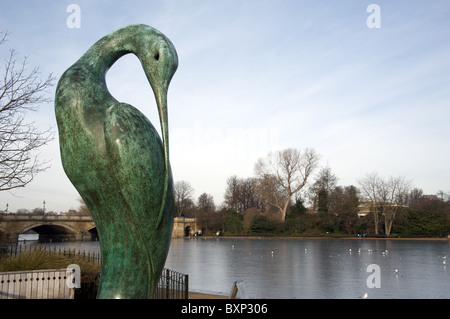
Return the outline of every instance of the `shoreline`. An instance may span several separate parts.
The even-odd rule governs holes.
[[[228,236],[204,236],[192,237],[176,238],[179,239],[222,239],[220,238],[227,239],[285,239],[294,240],[315,239],[322,240],[326,239],[337,240],[343,239],[344,240],[403,240],[434,241],[450,241],[450,238],[440,237],[442,238],[436,237],[400,237],[367,237],[363,238],[353,237],[326,236],[278,236],[237,236],[232,235]]]
[[[229,299],[229,297],[225,295],[221,295],[217,293],[208,293],[192,291],[189,291],[188,295],[188,299]]]

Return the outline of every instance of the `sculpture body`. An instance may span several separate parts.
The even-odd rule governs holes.
[[[55,101],[55,112],[58,126],[62,164],[67,175],[88,207],[94,219],[99,235],[102,258],[102,275],[98,298],[151,298],[164,265],[169,247],[173,220],[173,184],[169,160],[167,105],[167,90],[171,79],[176,70],[178,61],[176,52],[171,42],[159,31],[144,25],[130,25],[113,32],[99,40],[74,64],[62,75],[57,87]],[[106,87],[105,74],[116,60],[127,53],[133,53],[139,58],[156,98],[160,119],[162,139],[148,119],[133,106],[115,100]]]

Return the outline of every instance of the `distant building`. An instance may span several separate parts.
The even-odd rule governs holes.
[[[358,205],[358,209],[357,216],[360,217],[364,217],[370,213],[371,211],[371,206],[370,202],[362,202]]]
[[[372,212],[373,207],[376,206],[381,210],[383,203],[375,203],[371,201],[365,200],[366,201],[361,201],[359,205],[358,206],[358,214],[357,212],[358,217],[363,217],[367,216],[370,212]],[[408,205],[388,204],[389,203],[385,204],[384,205],[392,207],[398,207],[396,206],[404,207],[408,207]]]
[[[436,201],[440,199],[436,196],[438,195],[424,195],[421,197],[425,200],[431,200],[429,201],[434,200],[432,201],[436,200]]]

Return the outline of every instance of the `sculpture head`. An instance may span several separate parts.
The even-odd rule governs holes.
[[[137,49],[138,53],[136,54],[140,60],[147,78],[153,90],[155,96],[159,114],[161,126],[162,138],[168,158],[168,129],[167,106],[167,93],[170,82],[178,66],[178,57],[175,49],[172,43],[161,33],[155,29],[146,26],[146,31],[147,41],[142,41]]]

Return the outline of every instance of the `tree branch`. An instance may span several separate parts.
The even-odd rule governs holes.
[[[38,67],[27,72],[27,61],[26,57],[20,65],[16,63],[16,54],[15,50],[10,50],[9,56],[5,61],[3,75],[0,79],[0,191],[23,187],[30,183],[38,173],[44,171],[49,167],[48,162],[38,161],[37,150],[55,138],[51,128],[41,131],[37,129],[34,122],[29,123],[25,122],[25,115],[31,111],[37,111],[41,103],[50,102],[48,89],[52,86],[55,79],[51,74],[44,80],[38,79],[39,71]],[[0,31],[0,46],[6,42],[8,33]]]

